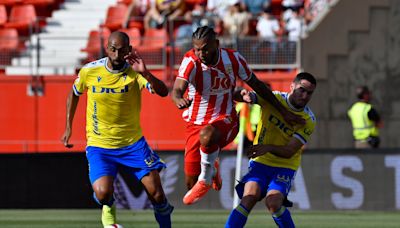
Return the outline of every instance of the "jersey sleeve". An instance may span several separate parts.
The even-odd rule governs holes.
[[[235,53],[238,60],[239,66],[238,71],[238,75],[243,81],[247,81],[250,80],[251,76],[252,76],[252,72],[249,67],[245,59],[240,53],[237,52]]]
[[[138,81],[137,79],[139,86],[140,90],[144,89],[144,88],[148,90],[149,92],[153,94],[154,92],[154,91],[151,85],[141,74],[137,74],[138,76]]]
[[[73,91],[76,96],[80,96],[81,95],[86,91],[87,87],[86,82],[87,74],[87,70],[84,68],[82,68],[79,73],[77,78],[75,80],[73,86]]]
[[[192,81],[195,76],[196,70],[195,64],[191,57],[185,57],[182,61],[182,62],[179,68],[177,78],[182,79],[189,82]]]
[[[301,127],[293,133],[293,137],[297,138],[299,140],[305,145],[309,140],[311,136],[314,131],[315,125],[316,124],[315,120],[309,119],[305,122],[307,123]]]

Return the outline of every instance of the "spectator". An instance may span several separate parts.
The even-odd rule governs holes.
[[[242,0],[242,4],[243,8],[247,10],[253,17],[257,17],[258,16],[266,9],[270,7],[271,0]]]
[[[175,19],[180,16],[183,16],[185,8],[185,5],[183,0],[155,0],[155,3],[151,6],[149,11],[145,14],[144,21],[144,26],[145,30],[149,29],[150,28],[161,28],[167,20],[171,21]]]
[[[195,4],[193,8],[193,10],[185,12],[184,19],[188,24],[185,24],[178,27],[176,38],[176,45],[186,51],[190,49],[192,46],[192,42],[191,40],[192,34],[198,27],[205,26],[214,27],[214,20],[207,15],[206,10],[206,3],[203,3],[199,4]]]
[[[224,34],[227,34],[233,36],[244,36],[248,34],[249,28],[249,24],[250,16],[247,12],[243,10],[241,5],[239,1],[238,0],[235,4],[230,6],[228,11],[225,15],[223,19],[224,30]]]
[[[287,52],[288,50],[288,59],[289,63],[293,63],[295,59],[296,50],[296,46],[302,35],[303,29],[303,20],[299,14],[298,11],[292,11],[291,15],[288,19],[284,26],[288,37],[288,42],[287,40],[288,47]]]
[[[372,96],[371,92],[367,86],[361,86],[356,89],[358,101],[352,105],[348,112],[348,115],[351,120],[353,129],[353,134],[355,142],[355,148],[375,148],[379,147],[380,141],[378,128],[381,128],[383,124],[379,115],[377,111],[372,106],[370,103]]]
[[[270,48],[271,58],[271,63],[275,63],[275,61],[278,45],[277,46],[278,37],[281,33],[281,29],[278,20],[272,15],[268,9],[267,9],[263,11],[263,12],[257,23],[256,29],[258,34],[259,39],[260,41],[253,48],[254,52],[265,45]]]
[[[138,20],[135,18],[142,18],[145,16],[146,12],[150,10],[152,4],[154,4],[154,0],[136,0],[132,1],[128,7],[128,8],[125,19],[124,20],[123,27],[128,29],[130,20],[133,19]]]
[[[222,20],[228,12],[229,11],[229,7],[237,2],[237,0],[208,0],[207,3],[207,11],[210,16],[214,18],[215,29],[214,27],[214,29],[217,34],[222,34],[223,30]]]

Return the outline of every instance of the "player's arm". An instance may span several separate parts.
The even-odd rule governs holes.
[[[299,150],[300,150],[303,145],[303,143],[298,139],[294,137],[291,137],[293,138],[289,141],[287,145],[281,145],[281,146],[269,144],[264,145],[260,144],[258,145],[254,145],[248,150],[247,154],[249,158],[254,158],[262,155],[268,152],[273,154],[279,157],[286,158],[290,158]]]
[[[186,91],[188,86],[188,82],[186,80],[179,78],[177,78],[174,83],[173,89],[172,90],[171,97],[176,106],[180,109],[186,108],[189,107],[192,101],[191,99],[183,97],[185,92]]]
[[[247,82],[247,83],[258,95],[271,104],[281,113],[284,118],[286,122],[292,125],[297,124],[305,124],[305,120],[299,116],[289,111],[280,103],[272,92],[270,88],[269,88],[262,82],[258,79],[254,73],[252,73],[252,75],[248,81]]]
[[[73,144],[70,144],[69,141],[70,138],[72,133],[72,126],[74,117],[79,100],[79,96],[75,95],[73,90],[71,90],[69,94],[67,99],[66,116],[66,121],[65,130],[61,140],[65,147],[69,148],[73,147]]]
[[[141,74],[150,84],[155,93],[162,97],[164,97],[168,95],[168,89],[164,83],[156,77],[149,71],[148,70],[144,62],[144,61],[137,51],[138,50],[132,50],[126,57],[125,55],[125,60],[131,65],[133,70]]]
[[[256,94],[245,89],[236,89],[233,94],[233,100],[237,102],[243,102],[253,104],[257,103],[257,99]]]
[[[166,97],[168,94],[168,89],[165,84],[151,73],[150,71],[146,70],[146,71],[142,73],[142,76],[149,82],[155,93],[162,97]]]

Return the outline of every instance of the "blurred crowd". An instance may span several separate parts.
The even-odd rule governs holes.
[[[168,21],[174,23],[174,35],[177,39],[190,36],[197,27],[205,25],[212,26],[219,35],[230,36],[258,36],[264,39],[273,41],[285,37],[293,41],[298,40],[302,35],[304,28],[308,24],[323,10],[329,6],[329,0],[133,0],[129,1],[124,27],[130,27],[133,21],[139,21],[142,19],[143,24],[141,29],[145,31],[150,28],[161,28],[165,26]]]

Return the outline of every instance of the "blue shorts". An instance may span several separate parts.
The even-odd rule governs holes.
[[[161,171],[161,169],[166,168],[166,166],[156,153],[149,147],[144,137],[133,144],[128,146],[116,149],[108,149],[91,146],[86,147],[86,156],[89,163],[89,177],[92,184],[99,178],[103,176],[111,176],[116,177],[119,167],[126,167],[129,172],[131,172],[140,180],[146,175],[153,170],[157,170]]]
[[[246,174],[235,188],[237,193],[240,198],[243,196],[245,183],[252,181],[257,182],[261,190],[261,195],[259,200],[263,199],[266,195],[268,191],[273,190],[277,190],[281,192],[285,196],[287,196],[290,190],[292,181],[293,181],[296,171],[291,169],[286,168],[274,167],[265,165],[261,163],[250,160],[249,165],[249,170],[247,174]]]

